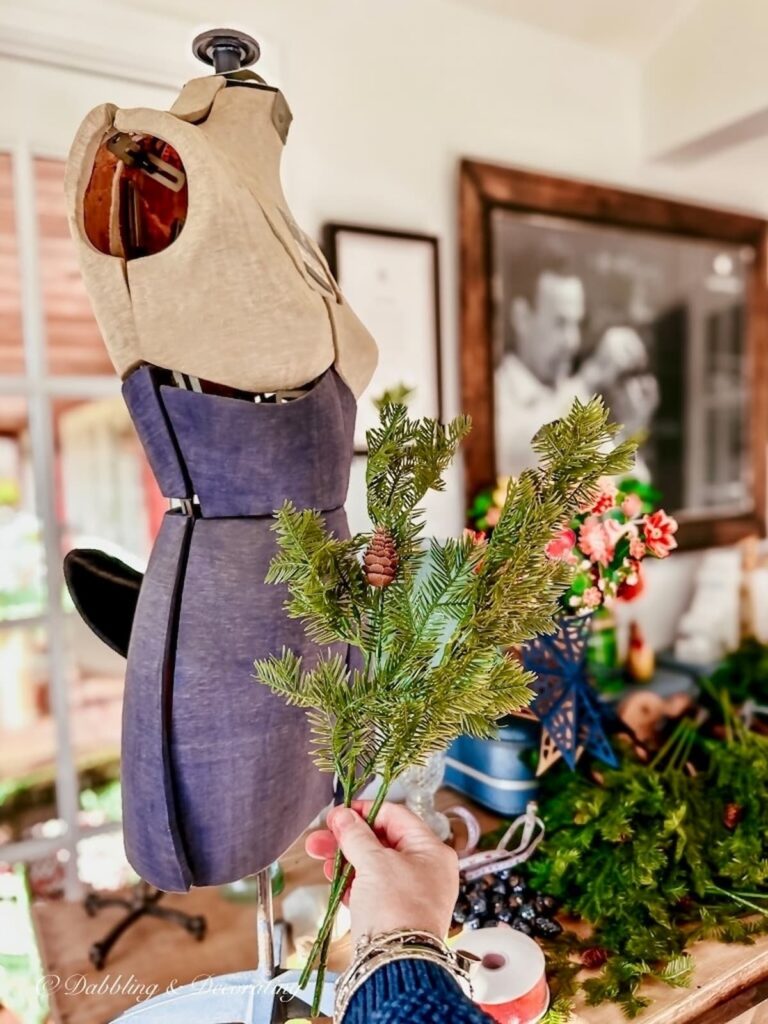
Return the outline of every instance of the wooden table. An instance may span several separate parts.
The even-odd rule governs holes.
[[[709,941],[697,943],[690,950],[695,962],[694,974],[689,987],[680,990],[656,981],[643,985],[642,993],[652,999],[652,1005],[637,1018],[638,1024],[751,1024],[768,1024],[768,935],[759,939],[752,945],[726,944]],[[616,1004],[604,1004],[598,1007],[586,1007],[581,1002],[571,1024],[628,1024],[621,1010]],[[439,795],[438,802],[442,809],[458,803],[469,806],[485,831],[497,827],[499,819],[447,789]]]
[[[89,945],[107,931],[122,911],[105,909],[94,919],[89,918],[79,903],[53,902],[35,904],[33,912],[45,974],[74,979],[68,993],[63,983],[50,997],[55,1024],[107,1024],[155,985],[157,993],[202,977],[251,969],[257,964],[253,904],[228,902],[216,889],[197,889],[186,895],[167,896],[167,905],[208,917],[209,934],[201,944],[181,930],[164,922],[145,919],[119,940],[103,973],[95,971],[88,960]],[[637,1020],[643,1024],[768,1024],[768,936],[749,946],[701,942],[691,949],[696,965],[691,987],[679,990],[656,982],[646,985],[643,990],[654,1002]],[[323,881],[321,865],[305,857],[302,838],[281,858],[286,880],[285,891]],[[580,1007],[573,1024],[625,1024],[620,1008],[608,1004],[595,1008]],[[447,789],[438,796],[439,807],[469,802]],[[492,815],[472,806],[484,831],[499,823]],[[342,944],[331,967],[341,968],[349,946]],[[281,902],[278,897],[275,908],[279,915]]]

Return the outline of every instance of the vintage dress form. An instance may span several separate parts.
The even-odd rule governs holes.
[[[317,653],[297,621],[286,618],[284,589],[263,582],[275,545],[271,514],[286,500],[322,511],[329,529],[343,537],[348,531],[344,509],[352,454],[356,396],[367,385],[376,361],[375,343],[341,296],[321,253],[293,222],[280,186],[279,163],[290,114],[281,93],[264,87],[227,87],[223,76],[189,82],[171,112],[101,105],[85,118],[70,152],[66,183],[72,231],[99,326],[123,385],[123,394],[158,484],[167,497],[185,500],[165,516],[137,597],[127,656],[122,761],[124,835],[129,860],[142,877],[164,891],[231,881],[262,869],[281,854],[331,797],[330,782],[308,760],[309,735],[304,712],[287,706],[253,678],[253,661],[287,645],[311,660]],[[126,258],[119,231],[121,189],[107,190],[110,244],[99,247],[87,229],[89,203],[106,201],[94,186],[97,155],[116,130],[163,139],[179,157],[188,189],[188,209],[179,234],[165,249],[137,259]],[[305,388],[293,401],[254,401],[251,394]],[[75,590],[76,602],[92,625],[103,606],[89,615],[88,595]],[[193,389],[175,386],[184,373]]]

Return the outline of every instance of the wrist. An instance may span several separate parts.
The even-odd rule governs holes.
[[[419,960],[443,969],[449,973],[467,995],[471,995],[471,986],[469,981],[468,962],[461,954],[451,949],[440,937],[428,931],[399,929],[385,933],[380,933],[359,940],[351,964],[338,980],[336,990],[336,1010],[334,1018],[340,1024],[352,998],[359,989],[381,968],[407,960]]]
[[[364,925],[364,930],[358,931],[353,927],[352,937],[356,948],[379,937],[401,932],[405,933],[424,934],[432,935],[439,943],[449,934],[450,922],[446,923],[433,914],[425,915],[412,912],[406,913],[378,914],[370,923]]]

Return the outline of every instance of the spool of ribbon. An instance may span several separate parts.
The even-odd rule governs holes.
[[[480,831],[477,821],[465,808],[451,808],[447,813],[460,817],[468,824],[468,837],[466,849],[459,852],[459,868],[465,880],[469,881],[513,867],[528,860],[544,837],[545,831],[544,823],[537,814],[537,803],[529,802],[523,815],[514,820],[504,834],[495,849],[484,851],[476,851],[475,847],[479,839]],[[469,824],[467,816],[471,817],[474,823],[474,830]],[[517,838],[517,846],[509,847]]]
[[[469,972],[475,1002],[499,1024],[536,1024],[545,1014],[549,1004],[549,990],[546,980],[544,955],[537,943],[524,934],[504,926],[463,932],[456,941],[457,948],[474,960]]]

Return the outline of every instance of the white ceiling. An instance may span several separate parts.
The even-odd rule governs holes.
[[[533,26],[596,47],[610,50],[629,57],[642,58],[653,50],[697,4],[698,0],[455,0],[461,3],[505,15]]]

